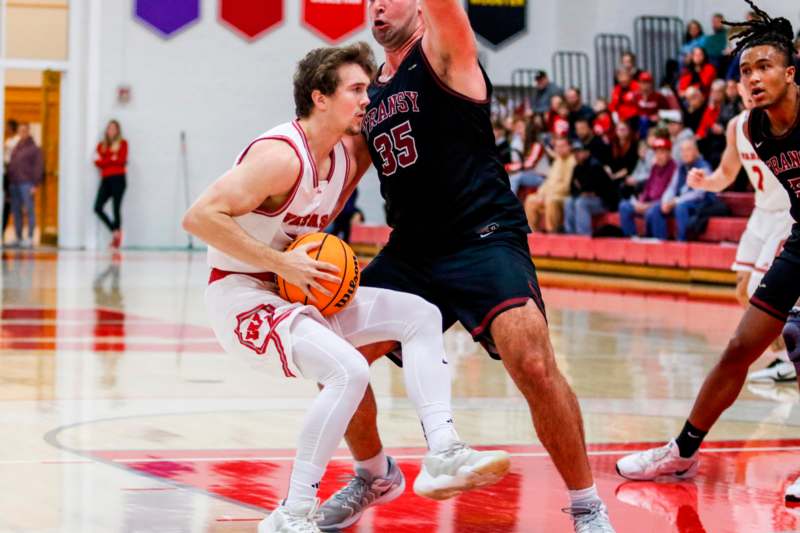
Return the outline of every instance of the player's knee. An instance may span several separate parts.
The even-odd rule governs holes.
[[[536,350],[532,350],[525,353],[520,360],[518,367],[519,372],[524,379],[528,380],[534,385],[541,385],[547,383],[552,379],[554,372],[554,365],[547,353]]]
[[[760,353],[756,353],[751,343],[746,340],[742,335],[737,332],[729,341],[722,357],[722,363],[726,365],[741,366],[748,366],[760,356]]]
[[[355,398],[360,401],[369,382],[370,375],[368,362],[363,358],[359,352],[355,352],[341,361],[343,369],[340,379],[343,386]]]

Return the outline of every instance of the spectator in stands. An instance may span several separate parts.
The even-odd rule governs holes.
[[[702,43],[702,47],[705,51],[709,59],[712,64],[718,66],[728,45],[728,31],[726,27],[723,23],[724,17],[721,13],[716,13],[712,16],[711,27],[711,33],[705,36]]]
[[[716,123],[725,102],[726,94],[726,82],[721,79],[717,79],[712,84],[707,105],[700,121],[696,134],[697,139],[703,139],[707,136],[713,133],[712,128]]]
[[[569,110],[570,133],[574,135],[574,128],[575,122],[579,119],[586,119],[591,122],[594,118],[594,112],[591,107],[590,107],[583,102],[580,89],[576,87],[571,87],[565,91],[564,98]]]
[[[363,222],[363,212],[357,207],[356,203],[358,196],[358,189],[356,188],[347,200],[341,211],[325,231],[338,237],[350,244],[351,229],[353,224]]]
[[[687,182],[687,177],[690,170],[694,168],[703,169],[710,174],[712,167],[702,158],[695,140],[686,140],[680,145],[681,155],[681,162],[670,183],[663,195],[660,202],[649,209],[645,216],[649,233],[653,237],[665,240],[669,238],[667,220],[671,216],[675,217],[677,228],[677,240],[687,242],[693,219],[700,210],[711,203],[715,197],[714,193],[692,189]]]
[[[496,146],[501,163],[506,166],[512,163],[512,151],[509,139],[509,133],[502,120],[496,118],[493,124],[493,130]]]
[[[619,201],[619,197],[615,185],[601,163],[592,155],[590,147],[577,140],[573,145],[577,163],[573,171],[570,192],[570,197],[565,200],[564,209],[564,225],[566,233],[591,236],[593,227],[592,222],[593,216],[600,215],[614,209]]]
[[[683,141],[687,139],[694,139],[694,132],[689,128],[684,126],[682,113],[677,110],[669,110],[665,111],[661,111],[659,115],[666,125],[670,140],[673,147],[673,159],[679,160],[680,156],[680,146]]]
[[[526,197],[524,204],[525,210],[529,225],[533,231],[544,231],[550,233],[554,233],[560,230],[563,218],[563,205],[565,198],[569,195],[571,181],[576,163],[576,159],[572,151],[569,139],[565,137],[557,137],[554,142],[555,158],[544,182],[535,193]]]
[[[610,112],[608,109],[608,104],[604,98],[597,98],[593,106],[593,110],[595,114],[592,124],[592,128],[595,134],[603,140],[606,144],[610,144],[611,139],[614,134],[614,122]]]
[[[634,80],[639,78],[641,71],[637,65],[637,59],[636,54],[630,51],[626,51],[621,54],[620,63],[620,68],[626,69]]]
[[[621,122],[616,125],[615,135],[611,143],[611,157],[607,171],[616,184],[620,192],[623,197],[629,197],[632,192],[627,182],[627,180],[632,174],[639,160],[638,147],[638,137],[626,122]]]
[[[702,92],[697,87],[691,87],[685,92],[686,100],[686,106],[684,112],[684,125],[696,133],[700,126],[701,121],[706,109],[706,100]]]
[[[5,245],[5,234],[10,219],[11,211],[11,206],[10,185],[8,171],[8,167],[12,153],[20,139],[18,132],[18,121],[11,119],[6,122],[6,133],[3,147],[4,169],[2,186],[3,190],[2,223],[2,229],[0,232],[0,245]]]
[[[680,49],[680,56],[684,61],[694,48],[702,46],[704,38],[704,32],[701,23],[694,19],[687,22],[686,30],[683,41],[683,44]]]
[[[696,136],[702,155],[710,164],[714,168],[719,165],[726,143],[724,126],[719,124],[719,118],[726,99],[726,81],[719,79],[713,83],[708,102],[698,128]]]
[[[637,103],[639,120],[638,135],[643,138],[647,136],[647,131],[658,122],[659,116],[658,114],[661,110],[669,108],[666,98],[661,93],[654,90],[654,84],[652,74],[644,70],[639,76],[639,94],[637,99]]]
[[[550,132],[553,137],[557,137],[568,136],[570,132],[569,113],[569,108],[566,102],[562,99],[560,99],[555,115],[554,115]]]
[[[544,113],[548,112],[548,108],[552,109],[552,97],[557,95],[559,96],[563,95],[563,90],[555,84],[551,83],[546,72],[542,70],[538,70],[534,75],[535,85],[531,100],[531,108],[534,113]]]
[[[575,137],[585,145],[590,151],[593,157],[596,158],[601,165],[607,165],[611,158],[611,153],[609,145],[604,142],[600,137],[595,134],[589,121],[584,118],[579,118],[575,124]]]
[[[689,60],[684,69],[680,77],[678,85],[678,94],[681,98],[685,98],[687,90],[691,87],[695,87],[701,90],[703,94],[707,94],[713,81],[716,77],[716,68],[708,61],[708,57],[704,48],[699,47],[695,47],[690,54]]]
[[[652,147],[655,153],[652,169],[642,192],[637,196],[632,197],[619,203],[619,214],[623,233],[627,236],[637,236],[635,220],[636,216],[644,216],[654,206],[660,205],[661,199],[666,189],[673,179],[673,175],[677,172],[677,165],[671,154],[672,145],[669,140],[662,137],[654,137]]]
[[[638,121],[638,107],[637,102],[639,91],[638,82],[632,79],[631,74],[625,69],[617,69],[617,75],[618,83],[614,88],[609,106],[609,110],[617,115],[617,121],[629,121],[634,120]]]
[[[734,80],[727,80],[725,83],[725,100],[722,106],[717,122],[721,126],[721,131],[715,128],[713,133],[720,134],[724,134],[725,127],[729,121],[740,113],[744,108],[743,102],[739,90],[738,83]]]
[[[648,139],[639,141],[637,153],[638,157],[637,163],[631,175],[625,179],[620,188],[621,199],[627,199],[639,193],[643,188],[650,175],[655,156],[654,151],[650,146],[651,138],[655,138],[656,129],[654,128],[649,131]]]
[[[527,130],[524,134],[524,144],[518,148],[525,157],[518,162],[513,162],[505,168],[508,172],[512,191],[516,194],[521,187],[532,188],[538,188],[543,182],[549,170],[550,166],[544,145],[541,141],[543,124],[539,115],[534,115],[538,120],[532,120],[528,127],[523,120],[522,126],[527,126]],[[515,137],[512,141],[512,149],[516,149],[515,144],[517,142]]]

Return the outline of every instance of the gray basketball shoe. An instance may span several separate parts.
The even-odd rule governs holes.
[[[316,519],[317,525],[322,531],[336,531],[347,527],[355,523],[361,516],[365,510],[371,506],[389,502],[399,497],[405,490],[405,480],[401,471],[393,458],[387,457],[389,465],[389,471],[385,477],[372,477],[370,473],[361,469],[356,469],[356,475],[349,481],[347,485],[332,495],[318,510]]]
[[[564,509],[564,511],[572,516],[575,533],[616,533],[610,522],[607,512],[606,506],[601,502],[597,502],[591,504],[576,506]]]

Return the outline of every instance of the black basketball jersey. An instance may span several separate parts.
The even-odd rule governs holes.
[[[796,118],[794,124],[787,133],[779,137],[773,136],[770,131],[770,124],[766,112],[760,109],[752,109],[748,123],[749,137],[758,156],[770,169],[787,191],[791,202],[791,214],[796,222],[800,222],[800,113]]]
[[[480,101],[461,95],[450,89],[439,79],[424,54],[420,40],[411,50],[389,83],[375,82],[369,89],[370,101],[362,128],[367,140],[372,160],[379,173],[382,195],[386,203],[388,224],[394,228],[389,246],[402,243],[415,249],[428,251],[453,249],[463,242],[482,238],[504,229],[529,232],[522,206],[510,189],[508,177],[499,158],[490,120],[491,85],[486,75],[487,99]]]

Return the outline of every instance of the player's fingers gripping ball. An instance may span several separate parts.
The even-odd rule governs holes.
[[[280,297],[288,301],[313,305],[325,316],[330,316],[343,309],[351,302],[358,288],[360,280],[360,269],[357,257],[349,245],[337,237],[329,234],[321,233],[311,233],[302,236],[295,240],[286,250],[290,251],[304,244],[320,243],[319,247],[309,251],[309,256],[313,259],[335,265],[339,270],[339,281],[317,280],[331,295],[325,294],[313,287],[309,290],[314,298],[311,302],[300,288],[278,277],[277,282]]]

